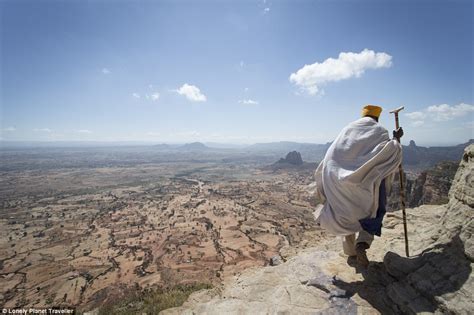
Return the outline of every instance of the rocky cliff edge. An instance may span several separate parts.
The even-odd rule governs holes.
[[[469,314],[474,312],[474,282],[472,274],[474,251],[473,225],[474,189],[474,144],[466,148],[449,194],[449,203],[441,206],[423,206],[407,210],[411,258],[404,257],[404,247],[403,228],[400,211],[386,214],[382,238],[376,238],[368,254],[371,263],[367,269],[360,269],[355,262],[341,253],[341,240],[335,237],[320,239],[310,248],[304,249],[293,255],[291,249],[285,248],[280,253],[288,260],[280,265],[248,270],[225,283],[224,288],[195,292],[182,307],[165,310],[161,314],[366,314],[397,314],[434,313]]]

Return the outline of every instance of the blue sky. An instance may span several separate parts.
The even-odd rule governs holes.
[[[360,109],[364,104],[380,104],[385,110],[380,121],[389,129],[393,129],[393,119],[387,110],[404,104],[406,108],[400,119],[405,131],[405,143],[412,139],[423,145],[461,144],[474,136],[473,73],[473,6],[471,1],[164,1],[7,1],[1,1],[1,98],[0,125],[2,140],[54,141],[66,140],[180,142],[201,141],[248,143],[284,140],[323,143],[332,140],[344,125],[359,117]]]

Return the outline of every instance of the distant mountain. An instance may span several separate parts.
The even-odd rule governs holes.
[[[303,164],[303,161],[300,153],[296,151],[292,151],[288,153],[285,158],[281,158],[280,160],[275,163],[277,164],[289,164],[298,166]]]
[[[244,149],[250,153],[272,153],[280,156],[288,152],[295,151],[300,152],[304,156],[306,160],[311,161],[319,161],[323,159],[325,154],[331,143],[321,144],[307,143],[303,143],[284,141],[280,141],[282,142],[259,143],[248,146],[248,147]]]
[[[330,144],[331,143],[324,144],[304,143],[285,141],[278,142],[262,143],[258,143],[248,146],[246,149],[254,151],[268,151],[270,150],[275,151],[279,150],[292,151],[298,151],[308,149],[322,149],[327,150]]]
[[[178,147],[179,150],[190,151],[202,151],[210,149],[209,147],[200,142],[194,142],[192,143],[188,143]]]
[[[470,144],[474,143],[474,138],[465,143],[453,146],[435,147],[427,147],[417,146],[413,139],[408,146],[403,145],[403,164],[406,169],[418,172],[430,168],[443,161],[459,161],[463,153],[464,148]],[[322,144],[304,143],[281,141],[283,142],[259,143],[249,146],[244,149],[247,153],[260,154],[270,154],[282,156],[288,152],[295,151],[299,152],[307,161],[318,162],[322,160],[331,143]]]
[[[249,145],[243,144],[224,143],[214,142],[206,142],[203,144],[210,148],[225,149],[242,149],[248,146]]]
[[[470,144],[474,143],[474,139],[470,139],[467,143],[460,144],[455,146],[437,147],[427,147],[417,146],[415,142],[411,140],[408,146],[403,146],[403,165],[409,169],[425,169],[433,166],[442,161],[459,161],[463,154],[464,149]]]
[[[261,169],[265,170],[278,171],[284,170],[282,171],[296,171],[300,172],[301,171],[305,172],[308,171],[313,172],[317,165],[316,163],[304,162],[300,153],[296,151],[292,151],[287,154],[285,158],[281,158],[276,162],[270,165],[266,166]]]

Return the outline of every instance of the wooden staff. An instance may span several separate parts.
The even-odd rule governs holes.
[[[402,165],[400,162],[399,168],[399,172],[400,192],[400,196],[402,208],[403,220],[404,231],[405,241],[405,246],[406,256],[409,257],[409,245],[408,240],[407,223],[405,205],[405,195],[404,178],[404,174]],[[394,114],[395,118],[395,124],[396,130],[398,130],[400,126],[399,125],[399,112],[404,109],[404,106],[399,107],[389,112]],[[400,138],[396,137],[397,140],[400,144]]]

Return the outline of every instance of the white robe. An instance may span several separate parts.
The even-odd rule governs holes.
[[[359,220],[367,218],[374,218],[377,212],[379,195],[379,187],[382,180],[386,179],[387,189],[390,185],[392,176],[397,169],[402,159],[402,149],[397,140],[390,140],[388,132],[383,126],[370,117],[363,117],[351,123],[344,128],[329,148],[324,159],[315,171],[316,191],[320,199],[325,201],[324,205],[317,208],[315,212],[316,219],[322,228],[335,235],[347,235],[355,233],[362,229]]]

